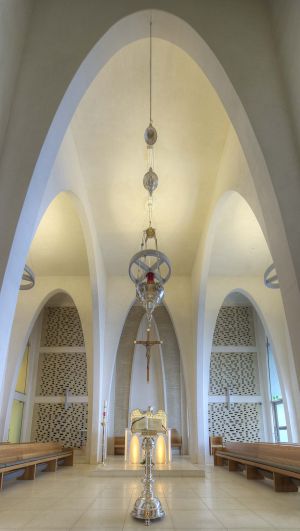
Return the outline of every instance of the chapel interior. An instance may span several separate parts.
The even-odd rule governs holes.
[[[300,530],[300,95],[300,0],[63,0],[0,0],[0,529],[132,529],[151,525],[159,529]]]

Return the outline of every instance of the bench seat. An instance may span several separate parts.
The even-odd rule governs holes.
[[[246,470],[246,475],[247,479],[264,479],[265,476],[274,480],[274,487],[276,491],[292,492],[296,492],[298,488],[297,484],[300,480],[300,445],[283,445],[272,443],[230,443],[221,449],[216,451],[214,457],[214,462],[217,467],[228,463],[228,467],[229,471],[237,471],[242,468]]]
[[[0,444],[0,490],[3,486],[4,475],[11,472],[24,469],[24,474],[17,479],[31,480],[35,479],[37,467],[42,464],[47,464],[46,471],[51,472],[56,472],[59,462],[63,462],[64,466],[73,466],[74,453],[72,448],[64,448],[62,444],[56,443],[24,443],[16,444],[12,443],[8,445]]]

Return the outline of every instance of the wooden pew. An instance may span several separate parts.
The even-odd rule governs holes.
[[[114,455],[124,455],[125,453],[125,436],[115,436],[114,439]]]
[[[58,462],[62,462],[65,466],[72,466],[74,461],[73,448],[64,448],[62,444],[54,442],[48,443],[20,443],[0,444],[0,491],[3,486],[4,475],[10,472],[24,469],[23,475],[17,478],[23,480],[31,480],[35,479],[37,468],[39,464],[47,464],[45,471],[50,472],[54,472],[57,470]]]
[[[182,452],[182,438],[179,434],[177,430],[174,428],[172,428],[171,431],[171,448],[179,448],[180,455]]]
[[[227,463],[229,471],[234,471],[245,470],[247,479],[251,480],[268,478],[273,479],[275,491],[282,492],[297,492],[300,479],[300,445],[285,443],[281,444],[277,443],[225,443],[224,447],[216,451],[214,455],[214,462],[215,466],[221,466]]]

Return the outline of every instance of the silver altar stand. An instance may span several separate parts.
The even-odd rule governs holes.
[[[137,498],[131,515],[135,518],[144,520],[146,526],[150,526],[151,520],[164,517],[165,513],[160,502],[159,498],[155,496],[153,488],[154,482],[152,471],[153,467],[152,458],[153,450],[155,446],[155,439],[159,433],[165,433],[166,417],[164,413],[153,414],[152,408],[148,408],[148,412],[142,412],[136,409],[131,416],[131,431],[134,433],[141,433],[143,437],[142,447],[145,453],[145,468],[144,477],[142,481],[143,485],[141,496]]]

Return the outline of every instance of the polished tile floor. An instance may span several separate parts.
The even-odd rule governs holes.
[[[0,495],[0,529],[51,530],[74,530],[119,529],[132,530],[145,529],[143,522],[135,520],[130,515],[134,502],[141,490],[140,481],[135,478],[100,478],[92,475],[96,468],[89,465],[78,465],[72,468],[65,467],[54,473],[40,473],[35,481],[6,481],[3,491]],[[238,531],[242,529],[255,530],[275,529],[284,530],[300,530],[300,493],[275,493],[268,481],[247,481],[240,473],[231,473],[221,468],[206,467],[206,478],[159,478],[156,483],[156,492],[159,496],[167,515],[163,520],[151,524],[152,530],[169,529],[181,530],[186,529],[218,530],[223,529]]]

